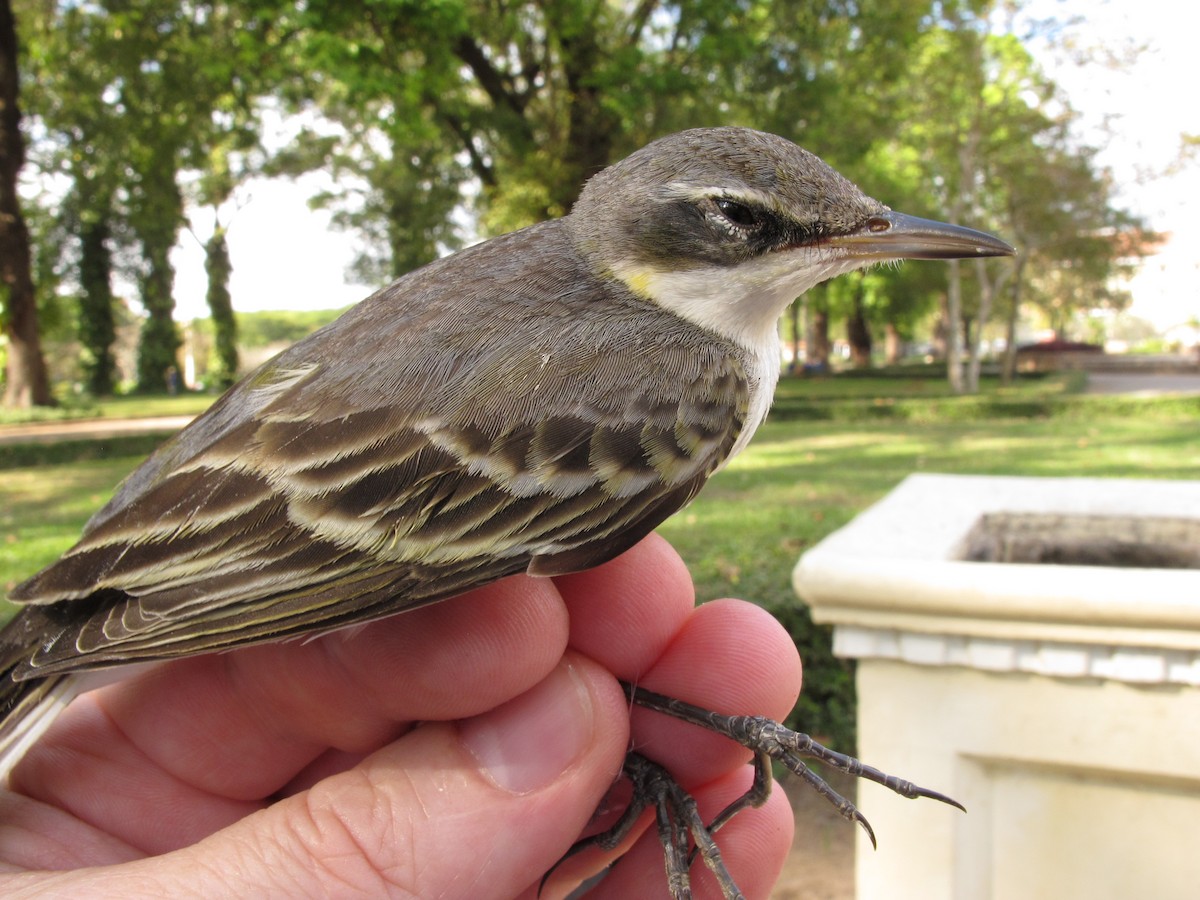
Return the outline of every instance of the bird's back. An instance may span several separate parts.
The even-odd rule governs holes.
[[[345,625],[446,597],[511,573],[553,574],[587,568],[621,553],[690,499],[729,453],[747,416],[746,360],[739,348],[663,311],[587,268],[559,221],[505,236],[425,267],[384,289],[252,374],[130,476],[107,506],[92,519],[77,547],[13,592],[13,599],[43,607],[23,614],[39,620],[40,644],[16,670],[17,677],[167,657]]]

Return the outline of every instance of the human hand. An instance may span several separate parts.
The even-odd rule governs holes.
[[[164,664],[78,698],[12,772],[12,792],[0,795],[0,895],[377,896],[535,898],[541,878],[579,837],[600,827],[592,820],[631,745],[631,716],[617,678],[709,708],[783,718],[799,692],[800,663],[785,632],[764,611],[734,600],[695,607],[690,577],[665,540],[652,536],[613,562],[585,573],[549,580],[515,577],[452,600],[317,639],[266,645]],[[747,788],[746,750],[712,734],[638,708],[632,712],[632,747],[661,762],[696,796],[706,821]],[[785,798],[777,790],[764,807],[737,815],[717,836],[727,865],[747,897],[767,897],[790,845],[792,822]],[[589,897],[666,896],[662,850],[645,814],[619,862]],[[615,856],[587,850],[555,869],[540,896],[559,897]],[[691,869],[696,897],[720,896],[707,870],[699,862]]]

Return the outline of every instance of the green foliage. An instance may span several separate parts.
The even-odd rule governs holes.
[[[28,110],[39,126],[31,157],[42,172],[60,174],[72,185],[60,221],[70,240],[46,247],[68,292],[79,297],[87,381],[98,394],[111,389],[111,276],[130,275],[151,318],[171,317],[169,254],[189,203],[211,206],[227,224],[238,185],[255,172],[289,176],[322,167],[338,185],[311,200],[364,241],[352,274],[378,284],[461,245],[472,233],[495,234],[568,210],[587,175],[655,136],[679,128],[720,123],[746,124],[784,134],[813,148],[889,204],[915,214],[957,219],[1018,238],[1024,252],[1015,271],[1007,262],[970,266],[911,265],[877,270],[809,299],[837,320],[851,316],[862,348],[882,326],[901,337],[913,335],[949,294],[962,324],[947,334],[977,333],[994,314],[1013,319],[1022,301],[1040,304],[1064,329],[1082,304],[1125,302],[1108,288],[1118,255],[1139,252],[1137,223],[1117,213],[1089,150],[1072,145],[1059,98],[1014,35],[996,33],[993,2],[693,0],[665,3],[494,4],[468,0],[377,0],[180,4],[175,0],[49,5],[17,0],[26,46]],[[300,113],[309,126],[282,152],[261,146],[262,114],[266,110]],[[142,354],[141,385],[157,390],[171,353],[170,330],[159,322],[145,336],[165,343]]]
[[[32,77],[28,108],[43,136],[30,156],[44,173],[64,176],[71,185],[61,211],[62,225],[73,238],[61,254],[71,271],[64,282],[78,290],[86,382],[91,390],[102,396],[114,388],[112,275],[122,273],[137,285],[139,299],[149,319],[139,349],[138,380],[141,390],[161,390],[179,344],[173,325],[171,249],[185,220],[180,172],[192,170],[195,199],[216,205],[226,199],[251,165],[258,135],[256,98],[274,90],[282,71],[271,63],[280,38],[272,31],[275,9],[264,3],[181,4],[172,0],[140,0],[136,3],[42,4],[18,1],[26,52],[22,63]]]
[[[929,298],[944,289],[946,297],[951,380],[962,389],[975,390],[979,371],[978,338],[984,326],[998,314],[1005,318],[1011,342],[1020,303],[1039,303],[1056,323],[1069,323],[1078,309],[1125,303],[1110,287],[1120,259],[1145,246],[1140,223],[1113,208],[1112,186],[1094,164],[1094,151],[1072,139],[1070,110],[1016,36],[998,32],[991,3],[945,4],[913,48],[904,80],[906,89],[895,97],[892,113],[896,127],[871,149],[865,185],[906,211],[994,230],[1019,246],[1018,259],[943,266],[907,266],[884,277],[929,279],[917,290],[925,302],[881,310],[886,321],[909,321],[930,311]],[[960,355],[970,363],[961,369]]]
[[[232,270],[224,228],[218,225],[205,246],[205,270],[208,277],[207,301],[211,314],[211,320],[215,334],[215,364],[211,369],[212,385],[221,392],[234,384],[238,373],[237,324],[228,287],[228,283]]]
[[[237,313],[239,345],[248,348],[267,347],[273,345],[294,343],[340,316],[347,308],[330,310],[282,311],[264,311],[249,313]]]
[[[37,442],[0,444],[0,471],[41,466],[65,466],[96,461],[127,460],[132,458],[138,461],[152,452],[170,435],[166,432],[157,434],[115,437],[102,440],[83,438],[45,443]]]

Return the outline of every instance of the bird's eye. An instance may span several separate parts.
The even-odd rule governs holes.
[[[719,198],[714,201],[717,208],[725,219],[732,224],[740,228],[747,229],[757,227],[760,223],[759,217],[751,207],[743,203],[726,198]]]

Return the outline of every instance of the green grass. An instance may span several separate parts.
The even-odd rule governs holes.
[[[187,392],[176,395],[129,395],[97,399],[82,397],[71,397],[63,400],[56,407],[40,407],[28,410],[12,410],[0,408],[0,433],[5,425],[16,425],[45,422],[55,422],[99,418],[137,418],[199,414],[215,401],[217,395],[201,392]]]
[[[174,396],[162,395],[130,395],[108,398],[98,401],[100,416],[108,418],[134,418],[188,415],[196,415],[207,409],[218,398],[215,394],[200,392],[186,392]]]
[[[141,460],[141,456],[118,456],[104,459],[5,470],[0,480],[0,587],[5,593],[20,580],[32,574],[53,560],[73,544],[87,518],[107,500],[117,485]]]
[[[921,365],[848,371],[830,375],[808,375],[782,379],[780,389],[788,394],[805,394],[830,399],[922,398],[954,396],[945,375],[945,366],[941,364]],[[1012,385],[1004,385],[996,375],[984,374],[980,380],[980,393],[984,395],[1058,395],[1079,393],[1086,385],[1086,372],[1075,372],[1022,374]]]
[[[981,398],[954,398],[936,383],[925,387],[891,378],[871,387],[872,394],[889,389],[895,401],[910,404],[906,417],[863,413],[877,405],[873,395],[859,393],[866,380],[846,388],[843,379],[786,381],[780,388],[780,408],[762,428],[749,449],[710,483],[697,501],[660,528],[689,564],[701,600],[737,595],[761,604],[783,619],[798,642],[808,675],[797,722],[812,733],[830,736],[840,747],[852,747],[853,719],[852,667],[830,655],[827,630],[812,626],[791,591],[791,571],[801,553],[886,493],[912,472],[1200,479],[1200,398],[1141,399],[1071,396],[1068,386],[1039,382],[1008,393],[993,387]],[[159,438],[140,438],[141,443],[106,442],[101,459],[79,456],[88,446],[64,447],[53,464],[14,466],[0,474],[0,587],[9,587],[54,559],[73,542],[86,519]],[[829,415],[805,419],[793,404],[817,401],[839,410]],[[41,450],[38,459],[55,459],[49,450]]]
[[[688,557],[702,597],[742,591],[770,606],[790,600],[790,569],[799,553],[881,497],[908,474],[921,471],[942,473],[1200,479],[1200,406],[1195,419],[1117,418],[1093,420],[1004,420],[934,423],[917,426],[903,422],[833,424],[795,421],[767,422],[749,449],[711,482],[698,499],[661,529]]]
[[[920,472],[970,474],[1200,479],[1200,400],[1194,400],[1191,415],[1162,415],[934,422],[921,425],[900,421],[831,423],[794,420],[768,421],[748,450],[714,479],[694,503],[659,529],[687,560],[701,600],[730,596],[750,599],[772,611],[789,628],[805,662],[805,690],[791,724],[824,736],[843,749],[853,747],[853,668],[831,655],[828,630],[813,625],[791,591],[791,572],[800,554],[894,488],[908,473]],[[1143,401],[1152,412],[1155,403]]]
[[[170,435],[167,431],[146,434],[123,435],[102,440],[74,439],[44,443],[27,442],[23,443],[0,444],[0,473],[6,473],[10,470],[36,466],[42,468],[79,462],[102,461],[126,456],[135,463],[149,454]],[[0,478],[8,478],[7,474],[0,474]]]

